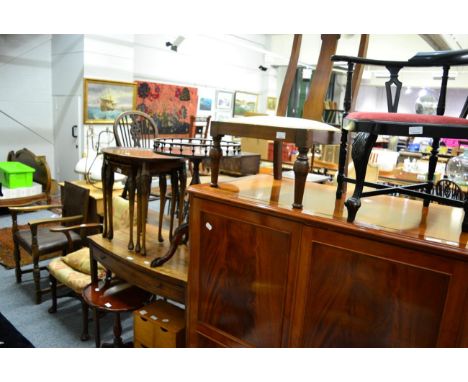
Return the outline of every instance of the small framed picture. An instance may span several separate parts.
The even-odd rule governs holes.
[[[119,82],[93,79],[84,79],[84,124],[112,124],[118,115],[125,111],[136,110],[136,83]]]
[[[267,97],[267,110],[276,110],[277,102],[277,98],[275,97]]]
[[[242,116],[249,112],[257,112],[258,95],[253,93],[239,92],[235,92],[234,112],[234,116]]]
[[[216,107],[217,109],[226,110],[232,110],[233,100],[233,95],[235,95],[231,92],[222,91],[218,91],[216,95]]]

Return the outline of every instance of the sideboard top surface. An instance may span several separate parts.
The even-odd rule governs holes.
[[[259,174],[219,184],[219,188],[214,188],[207,184],[191,186],[188,190],[192,196],[219,201],[228,204],[237,205],[294,220],[298,220],[308,224],[325,226],[329,229],[352,231],[357,235],[376,238],[382,241],[398,241],[409,246],[422,246],[435,253],[439,252],[468,261],[468,234],[460,231],[464,213],[463,209],[431,203],[428,208],[424,208],[422,201],[384,195],[363,199],[361,210],[354,223],[346,222],[347,212],[343,204],[347,198],[345,194],[340,201],[335,199],[336,186],[332,186],[307,182],[303,202],[304,206],[302,211],[291,208],[294,195],[294,181],[289,179],[276,180],[269,174]],[[348,193],[353,191],[349,188]]]

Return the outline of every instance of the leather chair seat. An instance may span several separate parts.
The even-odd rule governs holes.
[[[66,248],[68,244],[66,237],[63,233],[50,231],[50,227],[39,227],[37,231],[38,249],[39,255],[47,254],[53,252],[62,250]],[[17,240],[19,245],[25,249],[28,253],[32,253],[32,236],[30,231],[26,230],[22,230],[15,233],[15,240]],[[80,247],[81,239],[80,235],[74,232],[69,232],[73,243],[74,250],[75,249]]]

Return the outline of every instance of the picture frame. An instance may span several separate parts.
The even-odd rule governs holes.
[[[249,112],[253,112],[253,113],[257,112],[258,98],[258,94],[238,91],[236,91],[235,94],[234,106],[234,110],[233,115],[236,116],[242,116]]]
[[[200,97],[200,102],[199,109],[202,111],[211,111],[212,109],[212,98],[208,97]]]
[[[268,97],[267,98],[267,110],[276,110],[277,104],[277,98],[275,97],[270,96]]]
[[[216,109],[223,110],[232,110],[233,104],[233,99],[234,93],[225,91],[218,91],[216,94]]]
[[[94,79],[84,79],[84,87],[83,118],[84,124],[112,124],[119,114],[125,111],[136,110],[136,84],[132,83]]]

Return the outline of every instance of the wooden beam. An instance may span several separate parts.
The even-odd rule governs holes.
[[[289,62],[278,103],[277,116],[285,116],[287,111],[288,103],[293,83],[295,78],[300,51],[301,47],[302,35],[300,34],[296,34],[295,33]]]
[[[330,81],[333,63],[330,59],[331,56],[336,53],[337,45],[340,34],[331,34],[327,35],[321,35],[322,43],[321,49],[315,72],[310,85],[308,97],[304,104],[303,113],[303,118],[322,121],[322,117],[324,108],[324,100]]]
[[[352,99],[350,112],[354,110],[359,90],[363,72],[365,65],[357,64],[354,71],[352,85],[352,93],[351,91]],[[366,58],[367,54],[369,39],[369,34],[362,34],[361,36],[359,48],[358,53],[358,57]]]

